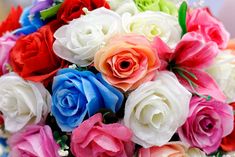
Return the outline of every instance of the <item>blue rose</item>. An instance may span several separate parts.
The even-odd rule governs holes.
[[[52,97],[52,112],[58,124],[62,131],[70,132],[75,128],[85,119],[86,115],[91,116],[98,112],[100,109],[104,108],[112,110],[113,112],[117,112],[120,108],[123,101],[123,97],[122,93],[115,88],[110,85],[105,81],[103,79],[100,73],[96,75],[89,71],[79,71],[72,69],[61,69],[58,73],[54,78],[52,89],[53,94]]]
[[[8,157],[8,147],[7,149],[8,146],[6,141],[8,141],[4,138],[0,137],[0,151],[1,149],[0,153],[0,157]]]

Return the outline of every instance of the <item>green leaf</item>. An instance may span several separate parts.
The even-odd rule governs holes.
[[[187,33],[186,19],[187,11],[188,7],[186,2],[184,1],[181,5],[179,9],[179,13],[178,20],[182,30],[182,36]]]
[[[57,13],[61,5],[61,3],[56,5],[55,5],[45,10],[42,10],[40,13],[41,19],[45,21],[47,19],[55,16]]]

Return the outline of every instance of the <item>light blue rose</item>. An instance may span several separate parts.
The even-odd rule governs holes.
[[[63,69],[58,72],[57,76],[55,76],[52,89],[53,94],[52,97],[52,112],[58,124],[62,131],[70,132],[80,124],[84,120],[86,116],[90,117],[99,111],[99,110],[104,108],[112,110],[113,112],[117,112],[120,108],[122,104],[123,100],[123,94],[115,88],[110,85],[105,81],[103,79],[100,73],[96,75],[89,71],[79,71],[72,69]]]

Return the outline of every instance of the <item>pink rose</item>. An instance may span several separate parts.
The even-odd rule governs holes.
[[[22,131],[12,135],[9,140],[10,152],[9,156],[12,157],[39,157],[59,157],[58,150],[59,152],[59,147],[55,141],[54,141],[51,129],[49,126],[32,125],[27,127]]]
[[[233,120],[234,120],[232,107],[227,104],[212,99],[208,101],[202,98],[198,97],[193,97],[190,103],[190,111],[188,117],[188,118],[185,123],[178,131],[180,137],[182,141],[187,143],[191,145],[192,146],[200,148],[209,154],[217,150],[217,149],[220,145],[222,138],[231,133],[233,129]]]
[[[94,63],[96,69],[101,72],[103,76],[107,79],[108,82],[114,86],[123,90],[123,91],[132,90],[136,88],[143,83],[151,80],[155,77],[157,69],[160,67],[160,61],[157,55],[157,52],[153,50],[150,43],[144,36],[132,34],[121,36],[116,36],[111,39],[106,45],[106,46],[101,49],[95,54]]]
[[[196,9],[188,13],[187,20],[187,26],[188,32],[196,31],[197,32],[202,34],[206,41],[212,41],[216,42],[221,49],[226,48],[227,45],[229,40],[230,35],[229,34],[222,23],[212,16],[208,9],[206,8],[198,8],[200,9]]]
[[[99,113],[90,118],[82,123],[79,127],[74,130],[73,129],[71,140],[71,150],[74,156],[77,157],[132,157],[133,155],[134,149],[134,145],[131,141],[132,136],[132,132],[126,127],[122,125],[117,123],[111,124],[103,124],[102,121],[102,115]]]
[[[15,44],[17,39],[18,39],[18,37],[13,35],[14,34],[8,33],[4,34],[0,39],[0,76],[4,74],[9,72],[9,67],[7,67],[9,64],[9,53],[12,48]]]

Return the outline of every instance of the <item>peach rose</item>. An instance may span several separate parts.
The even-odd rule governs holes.
[[[100,71],[110,84],[125,91],[134,89],[144,82],[152,80],[156,74],[156,70],[160,67],[160,61],[158,56],[156,52],[152,48],[151,43],[142,35],[129,34],[121,36],[119,35],[114,37],[102,48],[95,54],[94,64],[97,70]]]

